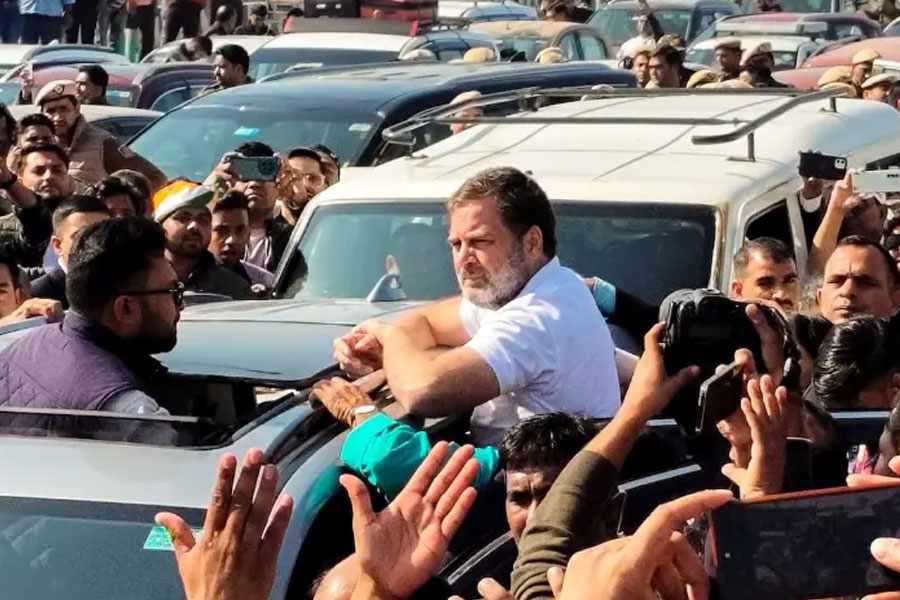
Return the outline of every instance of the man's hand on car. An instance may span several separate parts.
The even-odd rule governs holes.
[[[662,411],[669,403],[675,394],[699,375],[699,368],[694,366],[687,367],[671,376],[666,372],[662,350],[660,345],[664,328],[664,323],[657,323],[645,336],[643,354],[638,362],[620,411],[624,411],[636,419],[647,421]]]
[[[577,553],[568,562],[558,600],[644,600],[661,594],[665,597],[677,590],[677,597],[707,598],[709,581],[700,559],[679,530],[687,521],[724,504],[733,498],[731,492],[724,490],[708,490],[686,496],[657,507],[632,536],[613,540]]]
[[[0,325],[6,325],[22,321],[30,318],[39,317],[43,317],[49,322],[55,322],[60,321],[63,317],[63,309],[61,303],[55,300],[38,298],[32,298],[26,300],[11,313],[5,317],[0,318]]]
[[[741,410],[749,426],[751,437],[750,458],[746,468],[735,464],[726,464],[722,470],[723,474],[739,486],[742,500],[779,493],[782,488],[786,458],[787,426],[785,415],[785,407],[788,401],[787,392],[783,387],[776,388],[772,378],[767,375],[757,380],[751,380],[747,387],[749,398],[743,398],[741,402]]]
[[[357,589],[361,596],[377,597],[382,600],[407,598],[432,576],[444,559],[450,542],[474,503],[476,493],[472,486],[478,473],[478,464],[473,458],[473,446],[463,446],[446,462],[450,448],[446,442],[438,442],[401,492],[385,510],[377,514],[373,511],[369,494],[363,482],[352,475],[341,475],[340,482],[349,494],[353,512],[352,524],[356,553],[360,566],[360,577]]]
[[[382,367],[383,348],[377,336],[377,331],[383,324],[374,320],[369,320],[358,325],[349,333],[336,339],[333,345],[334,351],[333,356],[343,370],[354,378],[369,374]]]
[[[276,466],[262,464],[263,452],[256,447],[247,452],[237,483],[233,487],[237,465],[234,454],[224,454],[219,463],[216,481],[200,538],[196,541],[189,525],[178,515],[164,512],[156,515],[156,522],[167,530],[172,540],[176,560],[188,600],[267,600],[274,581],[278,555],[292,512],[292,500],[285,495],[275,502],[278,476]]]
[[[317,400],[322,403],[332,416],[350,427],[356,426],[354,411],[358,407],[372,404],[372,399],[356,385],[338,377],[334,377],[329,380],[321,380],[315,384],[309,396],[311,400]]]

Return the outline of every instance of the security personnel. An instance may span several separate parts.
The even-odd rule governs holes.
[[[756,88],[782,88],[791,87],[775,80],[772,76],[775,65],[771,44],[767,42],[756,42],[748,47],[744,52],[741,59],[741,70],[740,79]]]
[[[120,145],[113,135],[88,123],[81,114],[75,82],[70,80],[56,80],[45,85],[36,96],[35,103],[54,125],[54,132],[59,143],[67,152],[70,160],[69,174],[90,185],[99,182],[112,173],[121,169],[130,169],[140,172],[148,178],[156,190],[165,183],[165,175],[151,163],[125,146]]]
[[[884,103],[887,102],[891,86],[897,81],[897,77],[889,73],[882,73],[869,77],[862,85],[862,98],[865,100],[871,100]]]
[[[715,82],[720,82],[739,77],[741,64],[741,40],[733,37],[727,37],[719,40],[715,46],[715,55],[720,71],[718,76]]]
[[[852,58],[852,83],[857,89],[859,97],[862,97],[862,84],[871,76],[874,65],[874,61],[881,58],[881,55],[876,51],[872,49],[864,49],[857,52]]]

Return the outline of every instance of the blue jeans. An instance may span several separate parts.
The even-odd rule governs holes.
[[[0,42],[5,43],[18,43],[21,35],[23,20],[19,12],[18,3],[15,1],[0,4]]]

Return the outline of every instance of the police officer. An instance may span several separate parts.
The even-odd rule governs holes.
[[[862,84],[871,76],[874,65],[874,61],[882,57],[877,51],[870,49],[863,49],[854,54],[852,58],[852,71],[851,82],[857,89],[859,97],[862,97]]]
[[[719,82],[737,78],[740,74],[741,60],[741,43],[740,39],[732,37],[726,37],[717,42],[715,46],[715,55],[720,71],[716,81]]]
[[[865,100],[871,100],[884,103],[888,101],[889,94],[891,86],[897,81],[897,76],[887,73],[883,73],[869,77],[862,85],[862,98]]]
[[[97,183],[111,173],[121,169],[131,169],[141,173],[150,179],[155,189],[161,187],[165,180],[164,174],[151,163],[118,142],[113,135],[88,123],[81,114],[75,82],[70,80],[56,80],[45,85],[36,96],[35,103],[46,116],[53,122],[55,134],[60,145],[66,150],[70,160],[69,174],[89,184]]]

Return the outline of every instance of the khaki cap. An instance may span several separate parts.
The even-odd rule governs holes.
[[[565,63],[568,59],[559,47],[551,46],[540,51],[535,58],[535,62],[544,64],[553,63]]]
[[[817,87],[822,87],[831,83],[850,83],[852,78],[852,68],[848,66],[833,66],[824,71],[817,82]]]
[[[753,87],[752,85],[742,80],[738,79],[732,79],[724,81],[709,85],[710,87],[714,87],[722,89],[748,89]]]
[[[722,38],[715,44],[714,49],[717,50],[721,48],[739,51],[741,50],[741,39],[734,37],[726,37]]]
[[[449,105],[453,106],[477,99],[482,97],[482,93],[476,90],[472,90],[463,92],[458,95],[452,99]]]
[[[766,42],[757,42],[748,46],[741,58],[741,66],[746,65],[752,58],[772,53],[772,48],[770,43]]]
[[[843,97],[852,98],[859,98],[856,87],[848,83],[842,82],[830,82],[820,87],[820,90],[824,91],[831,90],[840,90],[846,93]]]
[[[695,88],[703,85],[715,82],[717,75],[715,71],[707,69],[701,69],[693,74],[689,79],[685,87],[689,89]]]
[[[495,60],[494,52],[491,48],[483,47],[479,47],[475,48],[471,48],[464,53],[463,60],[466,62],[482,63],[487,62],[491,62]]]
[[[852,65],[873,62],[881,57],[880,53],[872,49],[863,49],[854,54],[852,58]]]
[[[56,80],[48,83],[43,86],[35,97],[35,104],[41,106],[46,102],[61,99],[59,98],[70,97],[77,103],[76,85],[74,81],[70,80]]]
[[[881,74],[874,75],[865,80],[861,86],[862,89],[869,89],[881,85],[889,85],[897,81],[897,76],[889,73],[879,73]]]

